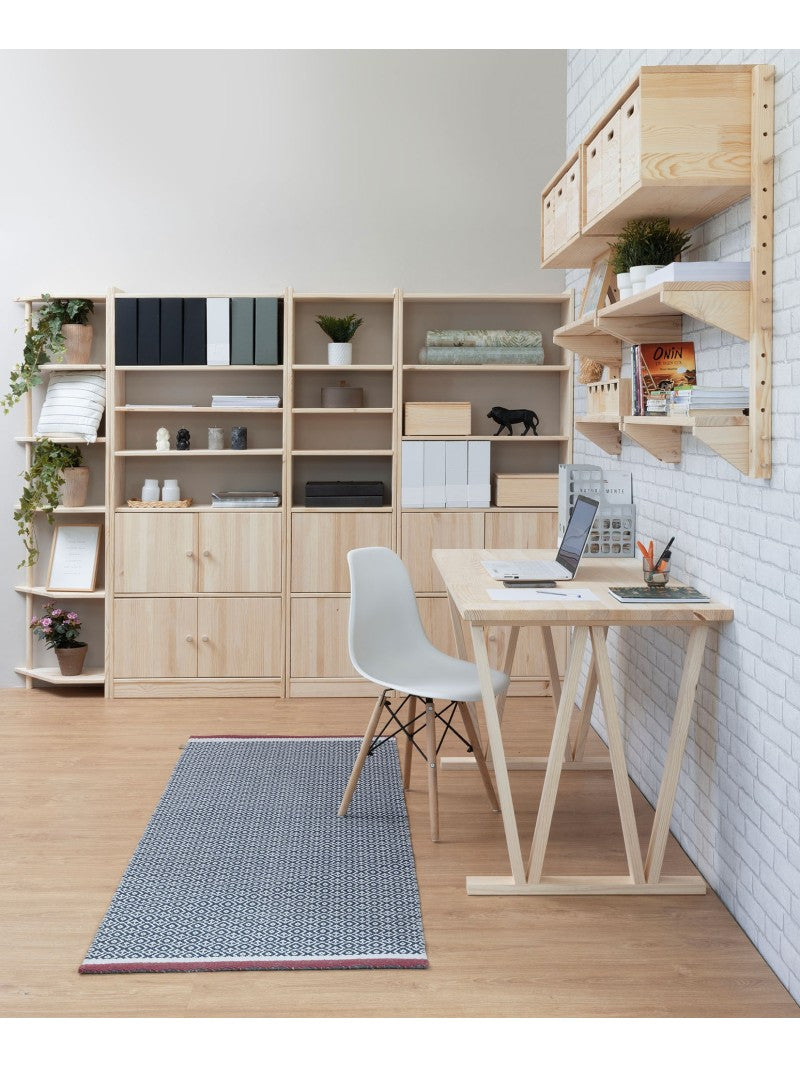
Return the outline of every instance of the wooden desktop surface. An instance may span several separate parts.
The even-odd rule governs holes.
[[[572,582],[557,583],[556,589],[587,588],[598,597],[597,601],[560,600],[498,601],[489,598],[488,589],[503,589],[503,582],[493,581],[482,565],[482,560],[553,560],[553,550],[483,549],[435,549],[432,556],[458,612],[465,621],[484,624],[553,625],[595,625],[599,624],[670,625],[729,621],[733,619],[733,609],[713,600],[706,604],[690,603],[652,604],[648,603],[622,604],[609,594],[608,586],[643,585],[641,559],[583,559]]]

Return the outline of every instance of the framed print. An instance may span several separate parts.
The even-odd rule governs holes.
[[[46,590],[56,592],[91,592],[95,590],[102,528],[102,524],[65,524],[55,527]]]
[[[596,259],[592,264],[582,298],[579,315],[597,311],[605,304],[606,297],[609,291],[614,288],[615,279],[609,263],[608,254]]]

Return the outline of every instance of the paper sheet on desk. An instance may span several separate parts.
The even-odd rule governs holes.
[[[535,601],[556,603],[560,601],[599,601],[597,595],[587,588],[579,588],[567,590],[552,590],[525,588],[516,589],[512,588],[488,588],[487,592],[491,600],[502,601]]]

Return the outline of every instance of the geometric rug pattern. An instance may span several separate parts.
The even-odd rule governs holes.
[[[336,813],[362,739],[355,737],[196,737],[189,739],[80,969],[82,974],[231,970],[395,968],[427,968],[419,895],[396,744],[392,741],[381,746],[367,761],[346,818]]]

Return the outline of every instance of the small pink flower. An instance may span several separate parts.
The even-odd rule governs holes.
[[[31,626],[34,626],[39,624],[39,620],[38,618],[34,616],[31,620]]]
[[[78,616],[77,613],[73,612],[69,612],[67,615],[67,619],[71,621],[77,620]]]
[[[62,614],[62,610],[59,608],[54,608],[51,613],[53,617],[58,617]]]
[[[44,629],[48,629],[52,627],[52,618],[43,618],[41,621],[41,625]]]

